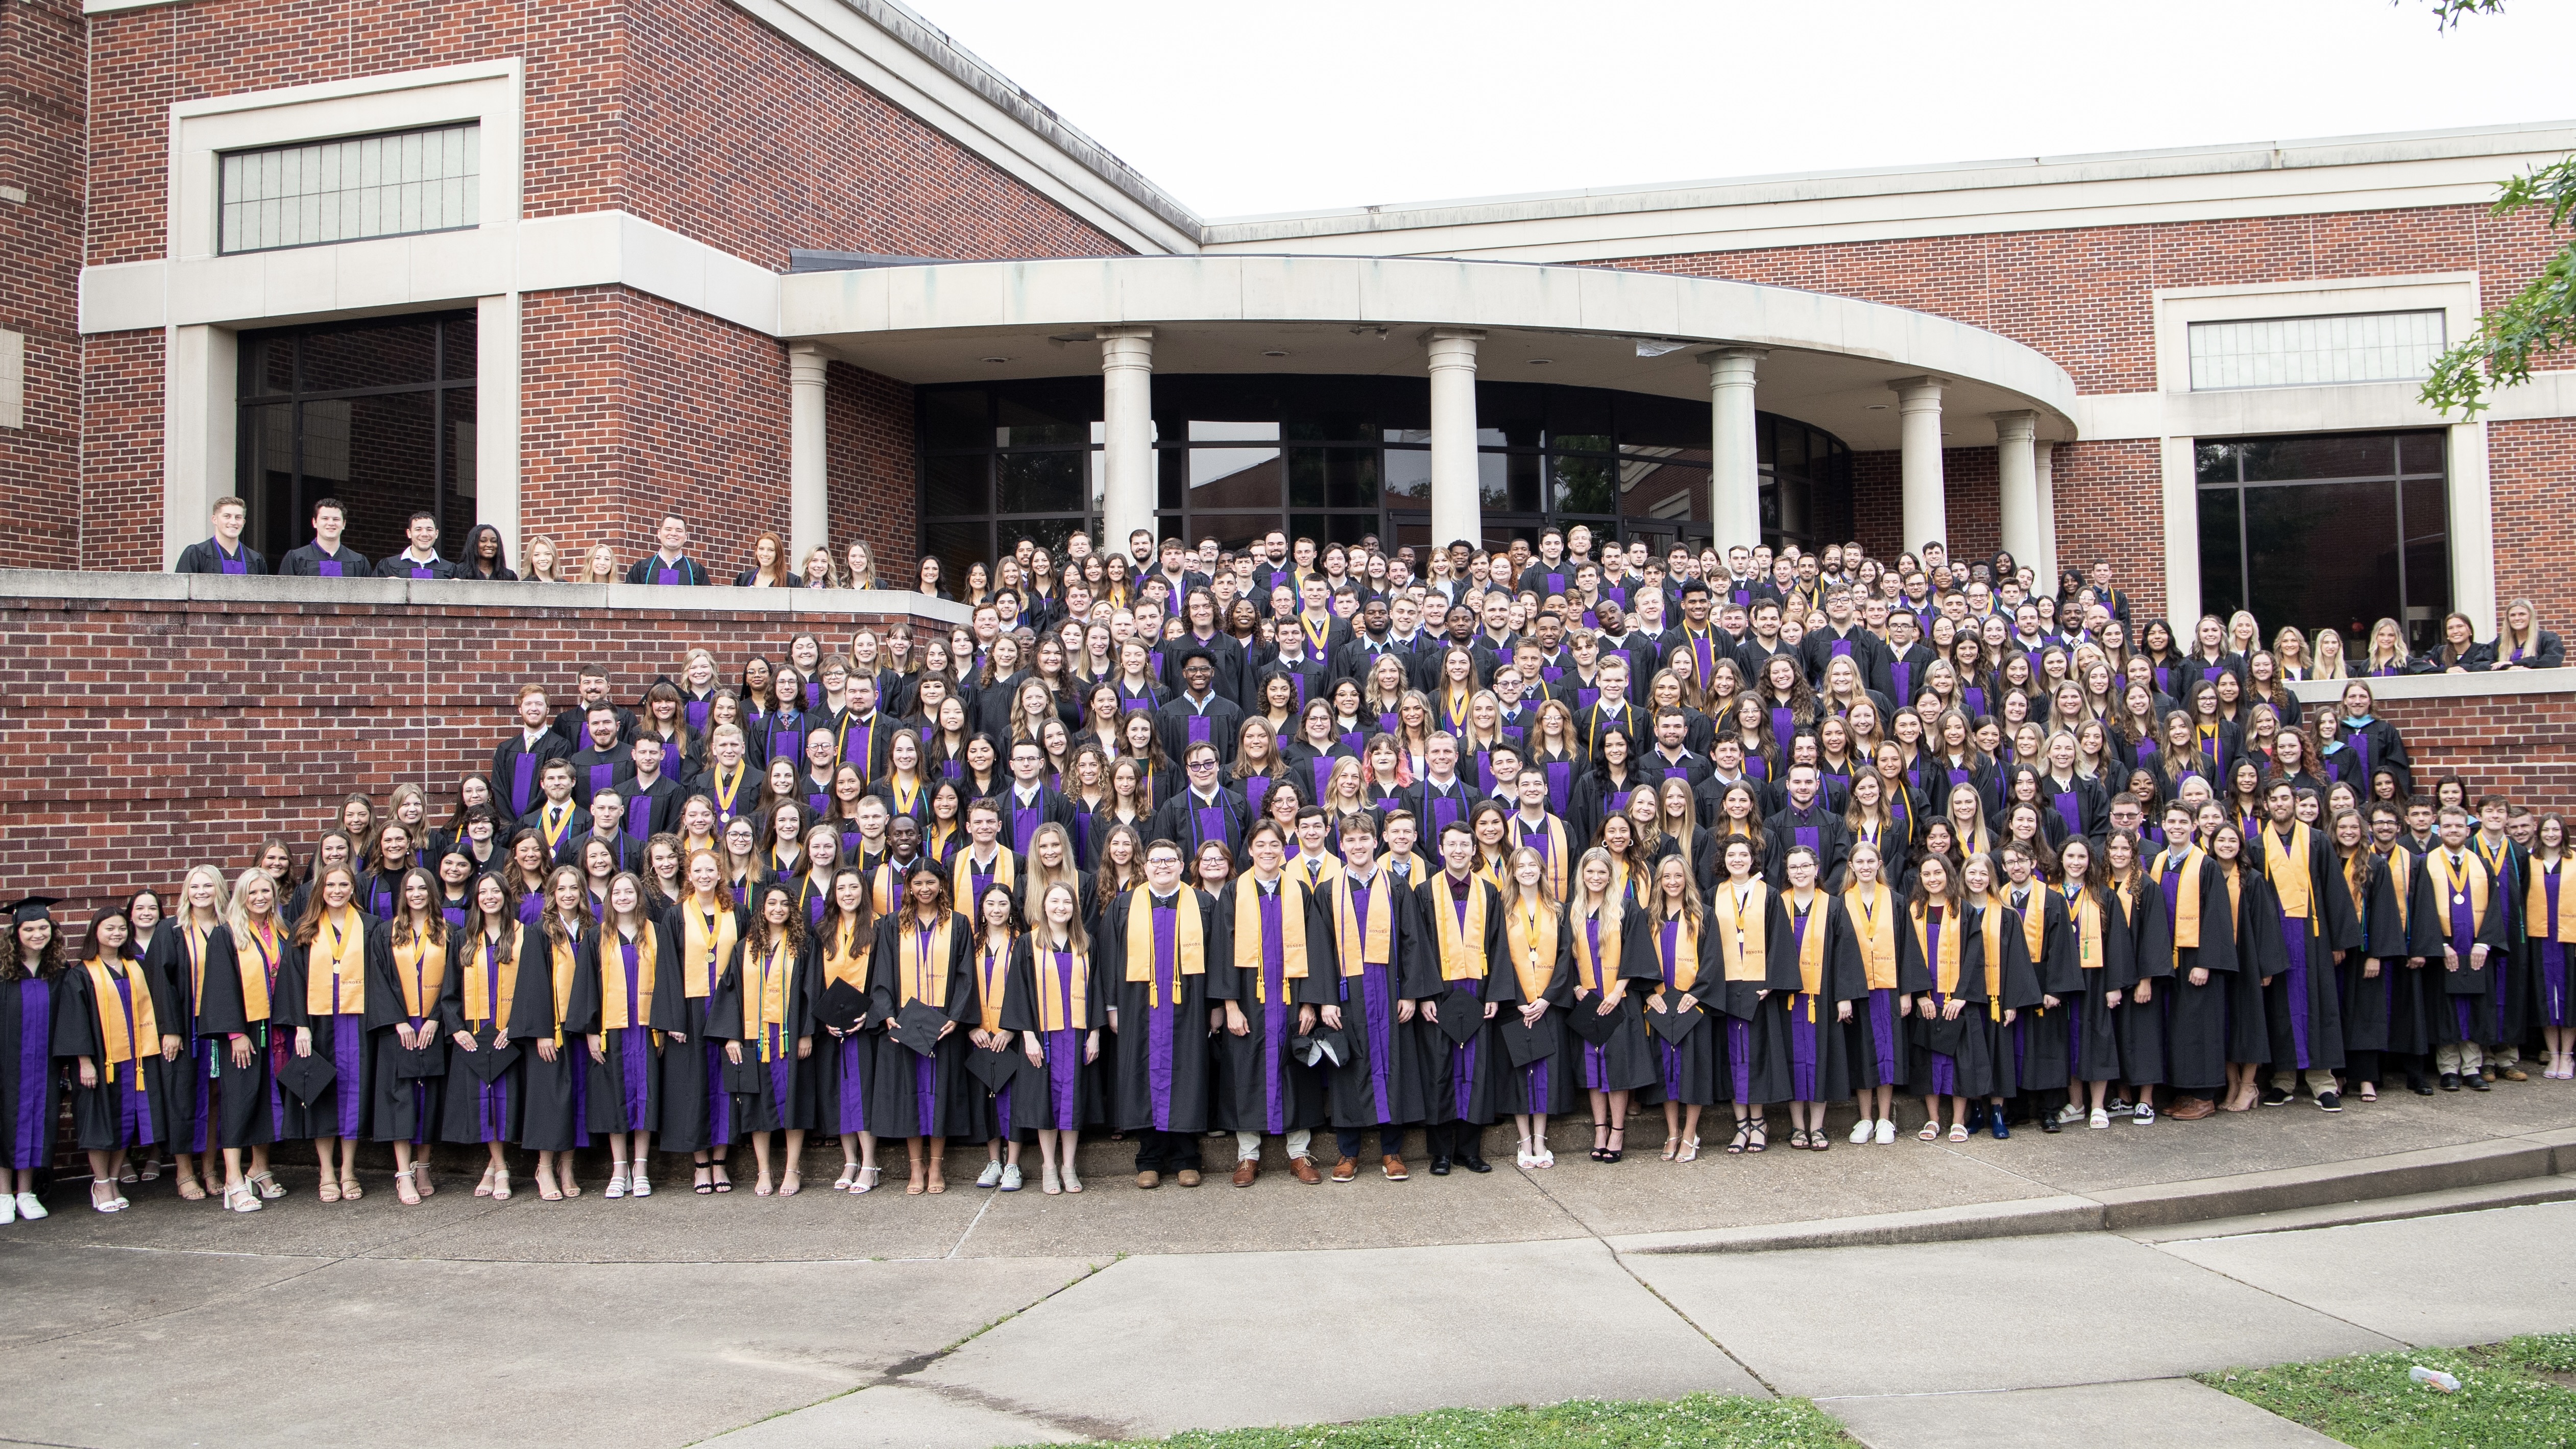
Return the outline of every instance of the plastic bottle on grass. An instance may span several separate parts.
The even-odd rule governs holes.
[[[2410,1368],[2409,1377],[2413,1382],[2429,1386],[2445,1393],[2456,1393],[2460,1387],[2460,1381],[2453,1375],[2447,1372],[2418,1365]]]

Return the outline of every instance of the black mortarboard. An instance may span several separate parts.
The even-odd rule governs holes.
[[[1505,1016],[1500,1033],[1512,1066],[1516,1068],[1552,1055],[1555,1044],[1547,1032],[1526,1025],[1516,1011]]]
[[[1932,1052],[1955,1057],[1961,1054],[1966,1044],[1969,1018],[1965,1014],[1954,1020],[1944,1015],[1937,1015],[1924,1024],[1926,1028],[1924,1045]]]
[[[894,1017],[894,1037],[898,1043],[922,1055],[930,1055],[936,1048],[942,1026],[947,1025],[947,1018],[940,1012],[918,1000],[904,1006]]]
[[[518,1060],[520,1049],[511,1045],[494,1045],[485,1041],[473,1053],[456,1053],[455,1060],[462,1061],[471,1075],[484,1082],[494,1082]]]
[[[1438,1028],[1454,1042],[1463,1045],[1472,1039],[1482,1027],[1484,1003],[1472,992],[1459,988],[1453,988],[1446,996],[1438,1001],[1439,1011]]]
[[[1686,1009],[1679,1008],[1677,1001],[1667,1002],[1665,1010],[1657,1010],[1650,1006],[1645,1013],[1647,1020],[1657,1034],[1677,1045],[1702,1022],[1705,1014],[1696,1006]]]
[[[1599,1012],[1598,996],[1590,999],[1578,1000],[1566,1011],[1567,1023],[1577,1037],[1593,1045],[1605,1045],[1616,1032],[1625,1014],[1624,1009],[1605,1016]]]
[[[334,1084],[337,1072],[329,1058],[319,1052],[301,1056],[290,1055],[277,1074],[278,1085],[298,1101],[310,1107]]]
[[[420,1080],[443,1076],[446,1070],[446,1055],[441,1042],[434,1034],[428,1044],[417,1050],[404,1050],[395,1042],[379,1050],[390,1051],[394,1059],[394,1076],[401,1081]]]
[[[1023,1058],[1015,1051],[974,1049],[967,1052],[966,1065],[971,1075],[988,1089],[997,1092],[1009,1085],[1015,1078]]]
[[[823,1026],[847,1032],[857,1027],[865,1014],[866,999],[851,982],[835,981],[824,990],[817,1004],[817,1019]]]
[[[51,921],[50,908],[59,903],[58,898],[38,895],[31,895],[10,903],[6,908],[11,914],[13,927],[31,920],[41,919]]]
[[[1290,1044],[1290,1052],[1298,1062],[1310,1068],[1325,1062],[1336,1068],[1352,1058],[1346,1032],[1323,1026],[1320,1022],[1312,1032],[1293,1038]]]

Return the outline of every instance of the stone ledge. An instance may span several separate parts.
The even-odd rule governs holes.
[[[2377,701],[2471,699],[2504,696],[2576,694],[2576,668],[2563,668],[2506,670],[2459,674],[2409,675],[2365,680]],[[2294,683],[2292,689],[2303,705],[2338,701],[2350,680],[2307,680]]]
[[[909,615],[949,623],[968,623],[973,612],[962,604],[903,590],[759,590],[721,586],[687,588],[624,584],[598,585],[499,583],[463,580],[353,579],[0,569],[0,604],[119,602],[503,608],[692,613],[757,613],[823,620]]]

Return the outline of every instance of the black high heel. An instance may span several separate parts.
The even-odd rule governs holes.
[[[1592,1123],[1595,1133],[1595,1142],[1589,1153],[1590,1159],[1599,1162],[1611,1160],[1605,1156],[1607,1139],[1610,1131],[1609,1124],[1605,1121],[1596,1120]]]
[[[1605,1163],[1618,1163],[1624,1159],[1624,1141],[1616,1145],[1608,1146],[1600,1155],[1600,1160]],[[1624,1125],[1611,1129],[1610,1136],[1615,1139],[1624,1139]]]

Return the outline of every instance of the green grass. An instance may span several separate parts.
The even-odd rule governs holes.
[[[2202,1382],[2359,1449],[2576,1449],[2576,1351],[2576,1333],[2521,1337],[2503,1343],[2460,1349],[2428,1348],[2198,1376]],[[2452,1395],[2410,1381],[2408,1369],[2417,1364],[2450,1372],[2461,1380],[2460,1391]]]
[[[1449,1409],[1335,1425],[1219,1431],[1190,1431],[1161,1440],[1133,1442],[1175,1449],[1578,1449],[1667,1449],[1703,1445],[1745,1449],[1851,1449],[1855,1442],[1810,1402],[1800,1399],[1767,1400],[1702,1394],[1669,1401],[1616,1402],[1575,1400],[1547,1406],[1481,1410]]]

